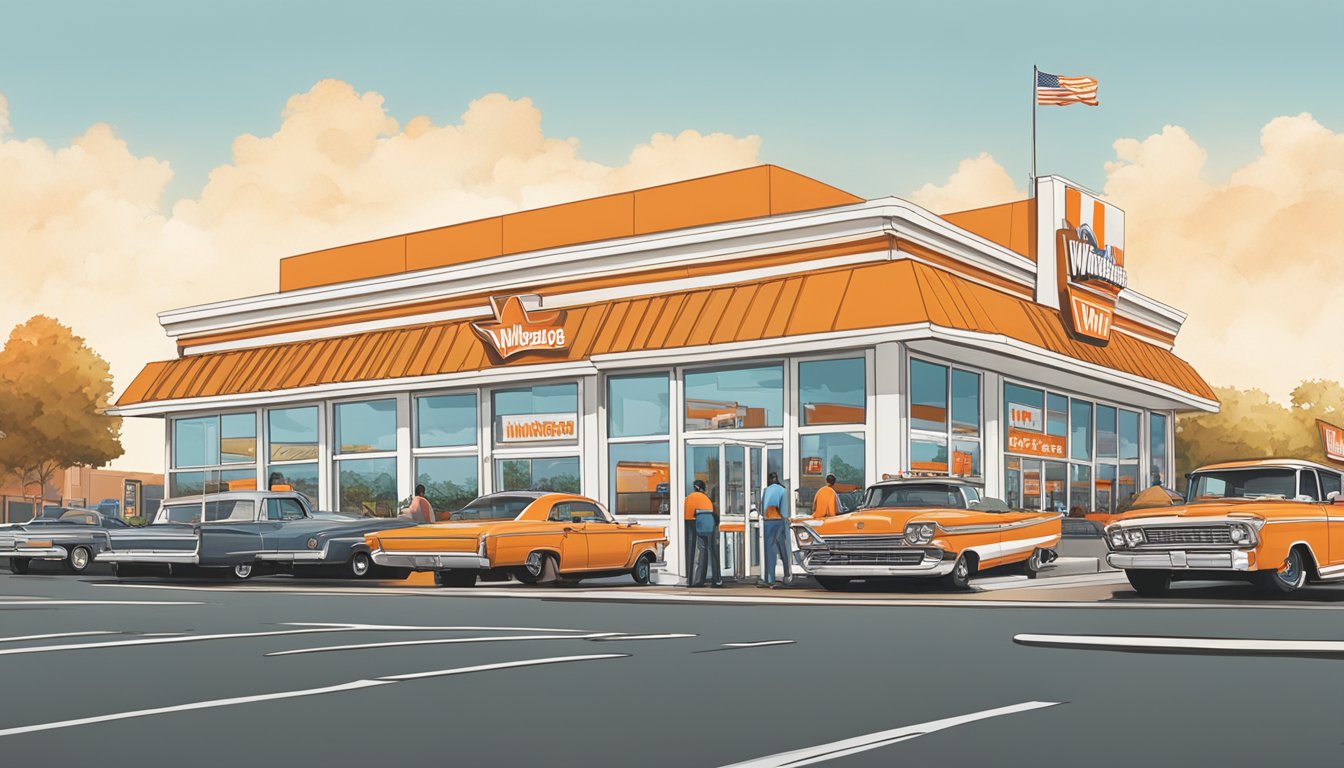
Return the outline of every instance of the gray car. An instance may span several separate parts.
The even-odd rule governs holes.
[[[410,572],[373,565],[363,534],[415,524],[403,518],[368,518],[313,511],[306,497],[299,493],[275,491],[241,491],[165,500],[152,525],[109,534],[110,547],[97,558],[111,563],[118,577],[150,575],[207,573],[226,574],[242,580],[260,572],[287,572],[303,575],[363,578],[372,575],[405,578]]]
[[[109,547],[109,533],[115,531],[130,530],[130,526],[118,518],[102,516],[98,511],[79,508],[53,508],[54,515],[45,515],[22,524],[0,528],[0,559],[7,559],[10,571],[16,574],[27,574],[32,560],[60,561],[66,573],[79,574],[85,573],[97,556]]]

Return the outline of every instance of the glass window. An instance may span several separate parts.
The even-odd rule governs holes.
[[[944,366],[917,359],[910,359],[910,417],[912,429],[936,431],[947,431],[948,368]]]
[[[952,430],[955,435],[979,435],[981,418],[980,397],[980,374],[955,368],[952,373],[951,391],[952,407]]]
[[[1069,512],[1070,516],[1080,517],[1092,512],[1092,466],[1084,464],[1071,464],[1070,469],[1070,507]]]
[[[495,423],[495,438],[497,442],[577,442],[578,406],[578,385],[573,382],[497,391],[492,394]]]
[[[268,468],[268,481],[267,485],[269,490],[290,490],[300,493],[309,499],[311,505],[318,497],[318,466],[315,462],[294,464],[273,465]]]
[[[169,480],[169,497],[178,497],[230,491],[256,490],[257,476],[254,468],[228,470],[210,470],[179,472],[171,472]]]
[[[215,416],[175,419],[173,426],[174,467],[180,468],[214,466],[219,464],[219,419]]]
[[[1096,430],[1097,436],[1096,449],[1097,457],[1103,459],[1116,459],[1118,455],[1118,445],[1116,411],[1114,407],[1103,405],[1096,405]]]
[[[219,499],[221,500],[206,501],[203,505],[203,522],[250,522],[256,520],[256,505],[251,499]]]
[[[387,400],[341,403],[335,404],[335,427],[337,451],[341,454],[396,451],[396,400]]]
[[[543,458],[503,459],[496,462],[498,469],[497,479],[499,490],[506,491],[526,490],[569,493],[580,493],[580,476],[579,461],[577,457],[564,457],[560,458]]]
[[[1132,463],[1118,467],[1116,499],[1117,509],[1122,508],[1127,509],[1139,491],[1139,466]]]
[[[1092,417],[1093,407],[1090,402],[1079,400],[1072,400],[1070,404],[1071,416],[1070,457],[1077,460],[1092,461]]]
[[[719,448],[715,446],[686,445],[686,480],[684,494],[688,495],[693,492],[694,480],[704,481],[706,488],[705,493],[710,499],[716,509],[722,509],[719,491],[720,481],[720,463]]]
[[[949,472],[947,445],[946,439],[939,437],[919,437],[911,439],[911,470],[915,472],[924,472],[945,473]]]
[[[394,517],[397,513],[396,458],[377,458],[336,461],[337,477],[337,508],[339,512],[347,514],[380,517]]]
[[[302,505],[298,500],[291,498],[271,498],[266,500],[267,506],[267,516],[268,520],[285,521],[300,520],[306,517],[305,511]]]
[[[1137,460],[1139,456],[1139,413],[1122,409],[1119,413],[1119,459],[1124,460]]]
[[[610,497],[614,513],[618,515],[637,515],[668,514],[670,510],[670,478],[669,449],[667,441],[644,443],[613,443],[609,445],[609,463]]]
[[[1309,499],[1315,501],[1321,500],[1315,472],[1310,470],[1304,470],[1299,472],[1298,483],[1298,495]]]
[[[517,518],[526,508],[536,501],[535,496],[512,496],[496,493],[477,498],[453,513],[453,520],[509,520]]]
[[[417,433],[417,447],[476,446],[478,430],[476,394],[472,393],[448,395],[416,397]]]
[[[1068,432],[1068,401],[1065,396],[1050,393],[1047,398],[1047,434],[1058,436],[1066,436]]]
[[[1166,486],[1168,461],[1167,448],[1167,418],[1164,414],[1156,413],[1151,413],[1149,419],[1150,461],[1151,485]]]
[[[1044,493],[1044,511],[1066,514],[1068,510],[1067,494],[1068,470],[1066,463],[1053,461],[1044,461],[1044,476],[1045,480]]]
[[[1341,474],[1333,472],[1320,471],[1319,474],[1323,499],[1328,499],[1331,493],[1337,493],[1341,492]]]
[[[590,502],[576,502],[561,502],[554,505],[548,515],[548,520],[560,522],[583,523],[604,523],[611,522],[605,513],[596,505]]]
[[[799,378],[801,413],[802,426],[833,424],[861,424],[865,422],[866,386],[864,357],[804,362],[799,364]]]
[[[957,476],[970,476],[979,477],[981,473],[981,454],[980,441],[962,440],[953,439],[950,474]]]
[[[1188,499],[1192,501],[1213,498],[1249,498],[1259,496],[1280,496],[1290,499],[1294,497],[1297,486],[1296,472],[1290,468],[1268,467],[1251,467],[1239,469],[1217,470],[1196,473],[1191,480]]]
[[[253,412],[242,414],[221,415],[221,434],[220,449],[221,463],[226,464],[255,462],[257,445],[256,416]]]
[[[1045,432],[1044,397],[1043,391],[1014,384],[1005,384],[1005,398],[1010,430],[1019,430],[1040,433]]]
[[[291,461],[310,461],[318,459],[318,408],[314,406],[269,410],[267,416],[269,431],[269,442],[270,460],[274,462]]]
[[[478,459],[475,455],[443,457],[420,457],[416,459],[416,483],[426,486],[425,497],[436,515],[459,510],[479,495]]]
[[[685,374],[685,429],[690,430],[778,427],[782,425],[783,401],[783,370],[780,364],[747,368],[691,372]]]
[[[1042,510],[1043,487],[1042,476],[1042,461],[1024,459],[1020,461],[1022,478],[1021,483],[1021,508],[1031,510]]]
[[[800,466],[797,503],[799,508],[798,514],[810,515],[813,501],[817,492],[825,483],[825,476],[833,473],[836,477],[835,491],[841,495],[864,491],[865,485],[865,444],[862,436],[848,433],[805,434],[799,437]]]
[[[649,375],[616,376],[608,378],[608,421],[610,437],[624,437],[654,435],[667,435],[669,431],[669,375],[660,373]]]
[[[1114,514],[1116,510],[1116,491],[1117,469],[1115,465],[1101,464],[1096,467],[1095,510],[1100,513]]]
[[[1005,501],[1011,509],[1024,509],[1023,465],[1023,460],[1016,457],[1010,456],[1005,459]]]

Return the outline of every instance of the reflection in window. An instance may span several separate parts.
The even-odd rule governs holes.
[[[1044,489],[1044,510],[1062,514],[1068,511],[1067,500],[1068,466],[1062,462],[1046,461],[1044,465],[1045,484]]]
[[[949,471],[947,445],[946,439],[934,437],[921,437],[911,439],[911,470],[915,472],[924,472],[945,473]]]
[[[911,359],[910,364],[911,389],[910,402],[911,429],[938,431],[947,431],[947,421],[948,369],[944,366],[917,359]]]
[[[270,461],[275,462],[298,461],[310,461],[318,459],[318,408],[314,406],[270,410],[267,414],[267,420],[269,431],[269,441]]]
[[[1071,464],[1070,469],[1070,516],[1079,517],[1092,512],[1092,489],[1091,485],[1092,467],[1084,464]]]
[[[614,513],[618,515],[635,515],[668,514],[670,510],[670,479],[669,450],[667,441],[644,443],[614,443],[609,445],[609,459],[610,497]]]
[[[336,444],[340,454],[396,451],[396,401],[391,399],[373,401],[342,403],[335,404],[335,422]]]
[[[578,457],[564,457],[562,458],[546,458],[502,459],[497,461],[498,473],[497,479],[499,490],[506,491],[531,490],[535,491],[569,493],[580,493],[580,473]]]
[[[1118,509],[1122,506],[1126,509],[1140,490],[1138,486],[1139,480],[1139,468],[1136,464],[1121,465],[1118,469],[1116,504]]]
[[[981,476],[981,454],[979,441],[963,440],[954,439],[952,443],[952,452],[950,473],[955,476]]]
[[[496,442],[538,442],[577,442],[578,402],[578,385],[570,382],[496,391],[492,395]],[[518,418],[531,416],[535,419]]]
[[[958,435],[978,435],[980,431],[980,374],[955,368],[952,373],[951,389],[952,393],[952,432]],[[979,474],[978,471],[971,474]]]
[[[757,367],[693,372],[685,373],[685,424],[687,430],[700,430],[777,427],[782,425],[783,401],[783,374],[781,364]]]
[[[474,446],[477,442],[477,406],[475,393],[416,397],[416,446],[421,448],[457,446]]]
[[[1097,457],[1103,459],[1116,459],[1118,455],[1118,445],[1116,411],[1114,407],[1103,405],[1096,405]]]
[[[478,460],[475,455],[443,457],[418,457],[415,462],[416,483],[424,485],[426,489],[425,496],[436,516],[459,510],[476,497],[479,491]]]
[[[1167,445],[1167,417],[1163,414],[1151,413],[1149,431],[1151,465],[1150,472],[1152,485],[1167,486],[1167,468],[1168,464]]]
[[[667,374],[660,373],[649,375],[615,376],[608,378],[608,399],[609,437],[623,437],[656,435],[667,435],[669,431],[669,378]]]
[[[1116,487],[1117,472],[1115,465],[1099,464],[1096,469],[1097,476],[1095,489],[1096,511],[1101,513],[1112,514],[1116,512]]]
[[[391,458],[344,460],[336,463],[337,473],[337,501],[338,511],[347,514],[380,517],[394,517],[397,513],[396,458]]]
[[[701,480],[705,485],[705,493],[711,500],[716,510],[721,510],[720,483],[720,461],[719,448],[715,446],[686,445],[686,484],[683,492],[686,496],[693,492],[694,480]]]
[[[1124,460],[1137,460],[1139,456],[1139,413],[1122,409],[1119,413],[1119,459]]]
[[[1087,461],[1092,460],[1092,403],[1085,401],[1073,399],[1070,403],[1071,415],[1070,458]]]
[[[1010,429],[1014,429],[1039,433],[1044,432],[1044,391],[1013,384],[1005,384],[1004,389]]]
[[[1047,398],[1047,434],[1058,436],[1066,436],[1068,432],[1068,399],[1061,395],[1049,394]]]
[[[170,473],[168,493],[169,497],[178,497],[232,491],[256,490],[257,475],[254,468],[243,469],[176,472]]]
[[[802,426],[833,424],[861,424],[865,422],[866,382],[864,357],[804,362],[799,364],[799,380]]]
[[[176,419],[173,424],[174,460],[174,467],[181,468],[219,465],[219,422],[217,416],[202,417]]]
[[[296,464],[271,465],[268,469],[268,490],[291,490],[302,494],[308,498],[311,503],[315,504],[318,498],[318,465],[314,463],[300,463]]]
[[[798,514],[810,515],[815,494],[825,483],[825,476],[833,473],[836,477],[835,491],[843,497],[864,491],[865,485],[865,442],[861,435],[845,433],[801,434],[799,440],[800,469],[798,487]]]

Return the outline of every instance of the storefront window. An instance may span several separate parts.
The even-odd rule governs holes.
[[[1139,480],[1139,469],[1137,464],[1120,465],[1118,469],[1116,504],[1118,508],[1128,509],[1129,505],[1140,490],[1138,486]]]
[[[608,435],[614,438],[656,435],[667,435],[669,431],[669,377],[666,373],[623,376],[613,376],[608,379]]]
[[[1149,435],[1151,464],[1150,472],[1152,485],[1166,486],[1168,461],[1167,448],[1167,418],[1164,414],[1150,413]]]
[[[204,470],[180,472],[171,472],[169,480],[168,496],[173,498],[177,497],[229,491],[256,490],[256,472],[254,468],[224,470]]]
[[[949,468],[946,438],[936,437],[920,437],[911,439],[911,470],[915,472],[948,473]]]
[[[398,514],[397,503],[396,458],[344,460],[337,464],[337,506],[339,513],[378,517],[392,517]]]
[[[980,476],[981,430],[980,374],[913,358],[910,362],[911,393],[909,418],[911,427],[910,444],[910,469],[915,472],[946,473],[958,476]]]
[[[977,441],[954,439],[952,443],[952,474],[960,476],[971,476],[978,477],[982,475],[981,456],[981,443]]]
[[[1122,409],[1119,413],[1119,426],[1118,430],[1119,444],[1119,457],[1122,461],[1127,460],[1137,460],[1139,456],[1139,413]]]
[[[531,458],[501,459],[496,461],[498,490],[507,491],[525,490],[566,493],[580,493],[580,465],[577,457],[560,457],[556,458]]]
[[[609,446],[609,462],[610,496],[613,514],[621,515],[639,515],[668,514],[670,507],[670,477],[669,450],[667,442],[649,442],[645,443],[614,443]]]
[[[1044,490],[1044,511],[1065,514],[1068,510],[1068,465],[1062,462],[1050,461],[1043,462],[1045,482]]]
[[[716,510],[722,510],[722,500],[720,494],[720,450],[718,446],[686,445],[686,480],[683,492],[686,496],[693,492],[694,480],[700,480],[706,485],[705,493],[711,500]]]
[[[396,401],[391,399],[371,401],[339,403],[334,406],[336,445],[340,454],[396,451]]]
[[[703,430],[778,427],[782,425],[783,409],[783,370],[780,364],[756,367],[692,372],[685,373],[685,428],[689,431]]]
[[[459,510],[479,494],[478,460],[475,455],[465,456],[438,456],[417,458],[415,463],[416,483],[424,485],[426,489],[425,496],[436,515]]]
[[[845,433],[822,433],[799,435],[799,449],[798,514],[810,515],[814,496],[825,483],[825,476],[830,473],[836,476],[835,489],[843,501],[848,499],[847,508],[853,509],[852,499],[865,488],[865,442],[861,435]]]
[[[178,468],[220,465],[219,454],[219,420],[217,416],[202,417],[176,419],[173,426],[174,456],[174,467]]]
[[[1080,517],[1092,511],[1092,466],[1084,464],[1071,464],[1070,469],[1070,479],[1069,512],[1070,516]]]
[[[168,485],[169,497],[234,490],[255,490],[257,481],[256,467],[257,449],[257,414],[250,412],[177,419],[173,421],[172,465]],[[190,469],[199,471],[183,472],[179,469]]]
[[[980,398],[980,374],[955,368],[952,373],[951,393],[952,407],[952,430],[954,434],[979,436],[980,432],[981,417]]]
[[[945,432],[947,427],[948,369],[944,366],[917,359],[910,359],[910,423],[912,429]]]
[[[559,442],[572,443],[577,441],[578,409],[578,385],[571,382],[497,391],[493,392],[493,410],[495,422],[495,438],[498,443],[552,443]]]
[[[1064,396],[1051,393],[1047,398],[1047,434],[1062,437],[1068,435],[1068,399]]]
[[[1085,461],[1092,461],[1092,418],[1093,408],[1092,403],[1081,400],[1071,400],[1070,405],[1070,420],[1071,424],[1070,447],[1070,458]]]
[[[269,432],[269,458],[271,462],[312,461],[318,459],[318,408],[314,406],[270,410],[266,413]]]
[[[291,490],[302,494],[308,498],[311,505],[316,506],[319,498],[318,463],[291,463],[289,464],[272,464],[267,469],[268,482],[267,486],[269,490]]]
[[[1097,475],[1095,493],[1096,502],[1095,509],[1099,513],[1112,514],[1116,512],[1116,486],[1117,474],[1115,465],[1105,464],[1098,464],[1096,470]]]
[[[478,428],[476,395],[472,393],[428,396],[416,398],[416,446],[423,448],[477,445]]]
[[[865,362],[863,357],[803,362],[799,364],[800,424],[806,426],[837,424],[861,424],[865,422],[866,385]]]
[[[1114,407],[1099,404],[1096,409],[1096,426],[1097,438],[1096,451],[1098,459],[1118,459],[1117,413]]]

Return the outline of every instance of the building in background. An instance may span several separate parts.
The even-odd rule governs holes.
[[[148,517],[153,515],[164,497],[163,474],[145,473],[83,467],[74,467],[59,471],[42,493],[41,507],[78,507],[98,510],[105,515],[124,518],[139,515]],[[38,488],[31,484],[25,489],[12,479],[0,487],[0,523],[20,523],[31,519],[41,511],[34,497]]]
[[[150,363],[119,398],[117,414],[164,419],[169,496],[262,484],[298,488],[325,509],[387,516],[422,482],[436,510],[451,509],[480,493],[516,489],[565,490],[594,495],[626,520],[667,521],[696,478],[704,479],[731,532],[753,531],[748,513],[768,471],[778,472],[804,515],[828,473],[851,495],[884,475],[907,472],[966,475],[1016,507],[1073,512],[1111,511],[1145,486],[1170,483],[1174,413],[1217,410],[1216,396],[1194,369],[1171,352],[1185,314],[1134,290],[1124,268],[1124,213],[1064,178],[1040,178],[1032,199],[940,217],[899,198],[864,200],[782,168],[762,167],[351,245],[281,260],[279,292],[162,313],[160,322],[179,347],[177,359]],[[730,571],[753,563],[752,536],[724,538]],[[669,536],[680,547],[683,526],[670,525]]]

